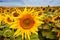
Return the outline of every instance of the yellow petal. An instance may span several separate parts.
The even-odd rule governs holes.
[[[22,33],[22,40],[24,40],[24,33]]]
[[[30,36],[31,35],[27,34],[28,40],[30,40]]]
[[[19,33],[20,33],[20,29],[16,29],[18,30],[14,33],[13,37],[14,36]]]
[[[17,27],[17,25],[12,25],[8,28],[11,28],[16,29]]]

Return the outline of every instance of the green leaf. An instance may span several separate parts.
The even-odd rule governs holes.
[[[60,40],[60,38],[58,39]]]
[[[3,27],[7,28],[11,25],[8,24],[4,24],[6,25],[0,25],[0,28],[5,28]]]
[[[43,20],[46,19],[47,15],[47,14],[44,14],[40,15],[40,17],[41,19],[39,20]]]
[[[53,32],[48,31],[50,32],[44,31],[42,31],[42,36],[47,38],[54,39],[56,37],[51,33]]]
[[[60,32],[60,30],[56,28],[53,28],[52,31],[53,33],[53,31],[56,32]]]
[[[48,34],[47,32],[46,38],[54,39],[55,38],[54,34],[53,36],[51,32],[49,32]]]
[[[57,9],[54,13],[54,16],[58,11]]]
[[[15,37],[13,36],[9,38],[11,39],[9,40],[15,40]]]
[[[54,29],[53,27],[52,32],[54,31],[55,32],[59,31],[55,28]]]
[[[4,40],[11,40],[9,38],[5,38]]]
[[[0,30],[0,36],[2,36],[3,35],[3,31]]]
[[[4,37],[11,37],[13,34],[14,33],[10,30],[5,30],[3,34]]]
[[[0,28],[4,28],[6,26],[0,26]]]
[[[16,40],[22,40],[22,36],[18,36],[17,38],[16,36]]]
[[[54,24],[59,28],[60,28],[60,23],[56,23],[58,24]]]
[[[39,40],[38,35],[34,34],[32,34],[30,38],[32,40]]]
[[[48,32],[42,31],[42,36],[45,37],[46,36]]]
[[[42,26],[39,26],[39,29],[42,29]]]
[[[8,24],[3,25],[6,27],[7,27],[11,26]]]

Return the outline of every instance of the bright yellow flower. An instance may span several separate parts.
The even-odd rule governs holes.
[[[44,12],[47,8],[48,7],[42,7],[42,9]]]
[[[52,17],[52,22],[57,23],[58,21],[59,18],[60,20],[60,12],[58,13],[56,13],[56,15]]]
[[[37,14],[37,12],[36,11],[34,15],[36,15],[38,19],[43,20],[44,15],[45,17],[44,10],[42,9],[40,9]]]
[[[38,14],[38,15],[42,15],[44,12],[43,8],[42,10],[41,8]]]
[[[54,7],[49,7],[51,8],[48,8],[49,13],[50,12],[54,12],[55,11]]]
[[[10,24],[14,23],[13,22],[13,19],[10,15],[6,14],[5,14],[4,18],[4,22]]]
[[[1,14],[3,10],[1,9],[3,8],[0,8],[0,12]]]
[[[27,10],[27,8],[25,8],[23,12],[21,12],[20,16],[16,18],[15,17],[15,21],[14,24],[10,26],[10,28],[14,28],[17,29],[17,30],[14,35],[15,36],[23,35],[22,36],[22,40],[23,40],[24,36],[25,38],[29,38],[27,39],[30,40],[30,36],[32,32],[33,33],[38,34],[37,31],[38,31],[38,27],[42,24],[43,24],[43,22],[37,19],[39,18],[37,18],[38,16],[33,14],[37,13],[35,14],[39,13],[37,12],[33,9],[31,10]]]
[[[10,8],[5,8],[4,11],[4,13],[10,13]]]
[[[13,8],[10,10],[15,11],[16,11],[16,8]]]
[[[11,13],[11,17],[14,18],[18,18],[16,17],[20,16],[21,12],[18,8],[14,8],[17,9]]]

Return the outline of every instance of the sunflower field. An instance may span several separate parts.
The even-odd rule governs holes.
[[[57,6],[55,7],[56,6],[52,7],[54,6],[42,7],[1,7],[0,5],[0,40],[60,40],[60,6]]]

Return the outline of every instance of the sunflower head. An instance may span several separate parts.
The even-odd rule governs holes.
[[[52,18],[52,22],[55,23],[57,23],[60,18],[59,16],[56,16]]]
[[[10,13],[10,8],[5,8],[4,11],[4,13]]]
[[[46,7],[42,7],[42,10],[45,11],[46,9]]]
[[[54,12],[56,10],[52,7],[51,7],[49,8],[48,9],[49,12]]]
[[[14,23],[13,22],[13,19],[10,15],[6,14],[5,14],[4,18],[4,22],[10,24]]]
[[[0,12],[1,14],[3,10],[1,9],[3,8],[0,8]]]
[[[27,14],[25,15],[21,18],[19,18],[19,23],[20,21],[19,25],[24,29],[30,29],[33,25],[34,27],[35,22],[33,16],[32,18],[31,14]],[[29,27],[28,28],[28,26],[29,26]]]
[[[38,34],[37,31],[38,31],[38,27],[42,24],[44,23],[40,20],[38,20],[38,16],[37,15],[33,15],[39,13],[33,9],[29,10],[26,8],[25,7],[24,11],[20,11],[21,14],[19,14],[21,15],[16,18],[14,18],[15,20],[14,24],[11,25],[10,28],[14,28],[17,29],[17,30],[14,35],[15,36],[23,35],[22,36],[22,40],[24,37],[29,39],[30,40],[30,37],[31,33]]]
[[[18,17],[20,14],[16,12],[13,12],[12,15],[14,17]]]
[[[16,18],[20,16],[21,12],[18,8],[14,8],[17,9],[11,13],[12,17],[12,18]]]
[[[44,12],[41,8],[38,14],[38,15],[42,15]]]
[[[40,10],[33,15],[38,16],[40,16],[44,14],[44,9],[43,11],[40,7]]]
[[[16,8],[12,8],[12,11],[16,11]]]

